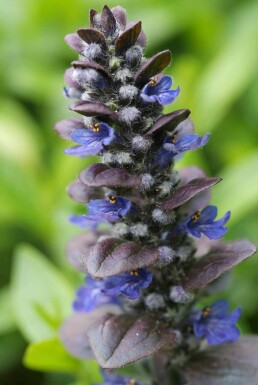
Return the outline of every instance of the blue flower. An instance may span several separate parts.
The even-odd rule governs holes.
[[[99,154],[105,147],[120,139],[114,129],[105,123],[95,123],[88,128],[82,129],[79,128],[74,130],[71,134],[70,137],[74,142],[80,145],[65,150],[65,153],[71,155],[76,155],[81,157],[85,157],[91,155]]]
[[[105,372],[107,371],[102,370],[102,374],[104,378],[104,382],[98,385],[140,385],[140,383],[133,378],[123,376],[115,373],[110,374],[110,372]]]
[[[206,337],[208,344],[215,345],[231,342],[235,342],[239,338],[240,334],[239,329],[235,325],[241,315],[241,307],[236,308],[233,312],[229,313],[228,312],[229,305],[227,301],[221,300],[216,302],[212,305],[210,307],[206,307],[192,316],[194,332],[197,338],[201,338]]]
[[[180,132],[176,132],[172,135],[168,136],[165,140],[161,148],[157,151],[154,162],[153,167],[158,165],[161,170],[176,156],[188,150],[194,150],[202,147],[209,141],[210,134],[206,134],[203,138],[199,135],[195,134],[184,134],[183,130]]]
[[[153,274],[147,270],[143,268],[134,270],[109,277],[105,280],[105,288],[103,289],[103,293],[113,296],[123,294],[129,298],[134,299],[140,297],[140,289],[148,287],[152,279]]]
[[[118,296],[122,294],[132,299],[140,297],[140,290],[149,286],[153,276],[153,274],[142,267],[141,269],[134,270],[105,278],[101,279],[94,279],[89,276],[85,279],[86,285],[78,289],[76,293],[77,297],[73,304],[74,311],[83,311],[88,312],[100,305],[107,304],[119,304]]]
[[[96,218],[96,216],[95,215],[87,214],[83,214],[81,215],[74,215],[70,216],[69,220],[70,222],[71,223],[80,227],[81,228],[88,228],[92,230],[96,230],[96,229],[99,224],[107,222],[102,218]]]
[[[192,215],[191,219],[186,222],[184,226],[184,230],[189,234],[195,237],[200,238],[202,234],[206,235],[209,239],[217,239],[223,236],[227,232],[227,228],[223,226],[229,221],[230,215],[230,210],[224,216],[224,217],[217,221],[215,221],[217,214],[217,206],[206,206],[203,210],[199,211]]]
[[[117,221],[130,212],[133,213],[135,209],[132,206],[132,202],[127,199],[123,197],[119,197],[112,195],[108,195],[107,199],[97,199],[93,200],[88,204],[88,208],[89,214],[85,214],[77,216],[75,215],[70,217],[70,222],[82,228],[89,228],[95,230],[99,224],[104,223],[111,223]]]
[[[129,213],[132,206],[132,202],[127,199],[123,197],[119,197],[112,195],[108,195],[108,199],[96,199],[91,201],[88,205],[88,209],[90,214],[106,221],[111,222],[116,222],[122,217]]]
[[[140,95],[143,100],[150,103],[158,102],[159,104],[164,105],[169,104],[174,101],[174,100],[178,95],[180,91],[180,90],[179,86],[178,88],[174,90],[169,90],[172,85],[172,81],[171,77],[167,76],[163,76],[160,81],[159,79],[158,81],[158,77],[156,77],[146,84],[142,90]]]
[[[85,279],[86,285],[79,288],[76,293],[76,299],[73,303],[73,309],[77,312],[88,312],[101,305],[110,304],[119,304],[117,298],[109,295],[104,294],[102,290],[105,285],[104,280],[100,279],[93,279],[90,275]]]

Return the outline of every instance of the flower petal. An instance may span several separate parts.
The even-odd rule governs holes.
[[[174,90],[170,90],[165,92],[160,93],[157,98],[158,102],[162,105],[166,105],[172,103],[174,100],[178,95],[180,91],[180,87],[178,87],[178,88]]]

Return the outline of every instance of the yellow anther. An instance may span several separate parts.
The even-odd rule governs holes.
[[[115,202],[116,204],[117,198],[117,197],[113,195],[112,195],[108,197],[110,203],[114,204]]]
[[[91,125],[93,130],[93,132],[99,132],[100,130],[100,124],[98,123],[94,123],[96,124]]]
[[[136,380],[134,379],[130,379],[130,381],[125,385],[135,385],[136,384]]]
[[[134,276],[138,276],[139,274],[138,270],[131,270],[130,275]]]
[[[192,220],[195,222],[197,222],[199,220],[201,213],[201,211],[199,210],[192,216]]]
[[[156,78],[151,79],[149,83],[149,84],[151,87],[155,87],[157,85],[158,77],[154,77]]]
[[[170,141],[173,145],[175,143],[176,139],[176,134],[173,134],[171,137]]]
[[[206,318],[209,314],[210,316],[211,310],[211,308],[209,307],[205,307],[202,312],[202,317]]]

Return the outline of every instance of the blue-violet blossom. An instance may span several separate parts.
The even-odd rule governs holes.
[[[92,310],[96,307],[100,305],[109,304],[118,304],[117,298],[109,295],[104,294],[102,290],[105,285],[104,279],[94,279],[90,276],[85,277],[86,284],[78,289],[76,293],[76,298],[73,303],[73,307],[75,311],[80,312],[88,312]]]
[[[183,132],[178,133],[174,133],[173,135],[167,137],[164,142],[161,148],[157,151],[153,165],[154,166],[159,166],[160,170],[167,166],[168,163],[176,156],[183,153],[188,150],[194,150],[202,147],[209,141],[210,134],[207,134],[203,137],[199,135],[195,134],[183,134]]]
[[[88,128],[82,129],[76,129],[71,133],[70,137],[74,142],[80,145],[65,150],[65,153],[69,155],[75,155],[81,157],[85,157],[91,155],[99,154],[105,147],[118,140],[119,140],[119,137],[112,127],[105,123],[95,123]]]
[[[217,239],[223,236],[227,232],[227,228],[223,226],[229,221],[230,215],[230,210],[224,216],[224,217],[217,221],[215,221],[217,214],[217,206],[207,206],[202,210],[197,212],[185,223],[184,227],[184,231],[191,235],[195,237],[200,238],[202,234],[206,235],[209,239]]]
[[[125,215],[129,213],[129,212],[132,207],[132,202],[129,200],[123,197],[113,195],[109,194],[107,199],[96,199],[91,201],[88,205],[88,209],[91,215],[96,215],[96,217],[102,218],[110,222],[115,222]]]
[[[94,279],[90,276],[86,277],[86,285],[79,288],[76,293],[77,297],[73,305],[75,311],[83,311],[87,312],[100,305],[111,303],[115,304],[119,304],[117,297],[122,294],[132,299],[140,298],[140,290],[149,286],[153,276],[153,274],[145,269],[141,268],[102,279]]]
[[[180,91],[180,87],[174,90],[169,90],[172,85],[172,80],[170,76],[164,76],[158,82],[158,77],[156,77],[146,84],[142,90],[140,95],[143,100],[150,103],[158,102],[159,104],[164,105],[171,104],[178,95]]]
[[[228,313],[229,305],[227,301],[223,300],[219,300],[209,307],[206,307],[192,316],[193,326],[195,335],[199,338],[206,337],[208,344],[215,345],[230,342],[234,342],[238,339],[240,335],[240,331],[235,325],[241,315],[241,308],[239,307],[230,313]]]
[[[147,270],[143,268],[138,269],[112,276],[105,279],[105,286],[103,289],[103,293],[113,296],[123,294],[129,298],[134,299],[140,297],[140,289],[148,287],[152,279],[153,274]]]
[[[132,202],[124,197],[118,197],[110,194],[106,199],[97,199],[93,200],[88,204],[88,208],[89,214],[85,214],[77,216],[75,215],[70,217],[70,222],[83,228],[87,228],[96,229],[97,225],[101,223],[110,223],[118,221],[122,217],[129,213],[132,208]]]

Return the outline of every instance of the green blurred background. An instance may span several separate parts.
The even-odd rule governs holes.
[[[62,93],[64,71],[76,56],[64,43],[63,36],[81,27],[88,26],[87,14],[90,7],[100,8],[105,4],[101,1],[73,0],[0,0],[0,36],[1,40],[0,103],[0,194],[1,198],[0,217],[1,236],[0,241],[1,268],[0,275],[0,384],[38,385],[87,384],[98,379],[96,364],[84,364],[68,356],[56,338],[58,328],[63,318],[69,314],[74,289],[83,279],[68,266],[65,256],[65,243],[79,231],[67,223],[67,216],[78,208],[66,195],[65,187],[89,161],[65,156],[63,150],[67,145],[54,132],[53,125],[58,120],[71,116]],[[119,4],[127,8],[128,18],[132,20],[141,19],[148,38],[147,55],[170,47],[175,59],[167,71],[181,87],[180,97],[166,110],[171,111],[177,108],[190,108],[198,133],[212,132],[211,140],[204,150],[186,155],[179,165],[199,164],[211,176],[221,176],[225,180],[213,189],[213,202],[219,206],[220,214],[232,209],[227,239],[247,237],[258,244],[258,128],[258,52],[258,2],[250,0],[123,0],[106,2],[111,7]],[[254,257],[235,269],[227,290],[219,296],[229,298],[233,308],[239,304],[244,308],[240,326],[244,332],[258,332],[258,259]],[[23,359],[27,343],[32,343]]]

